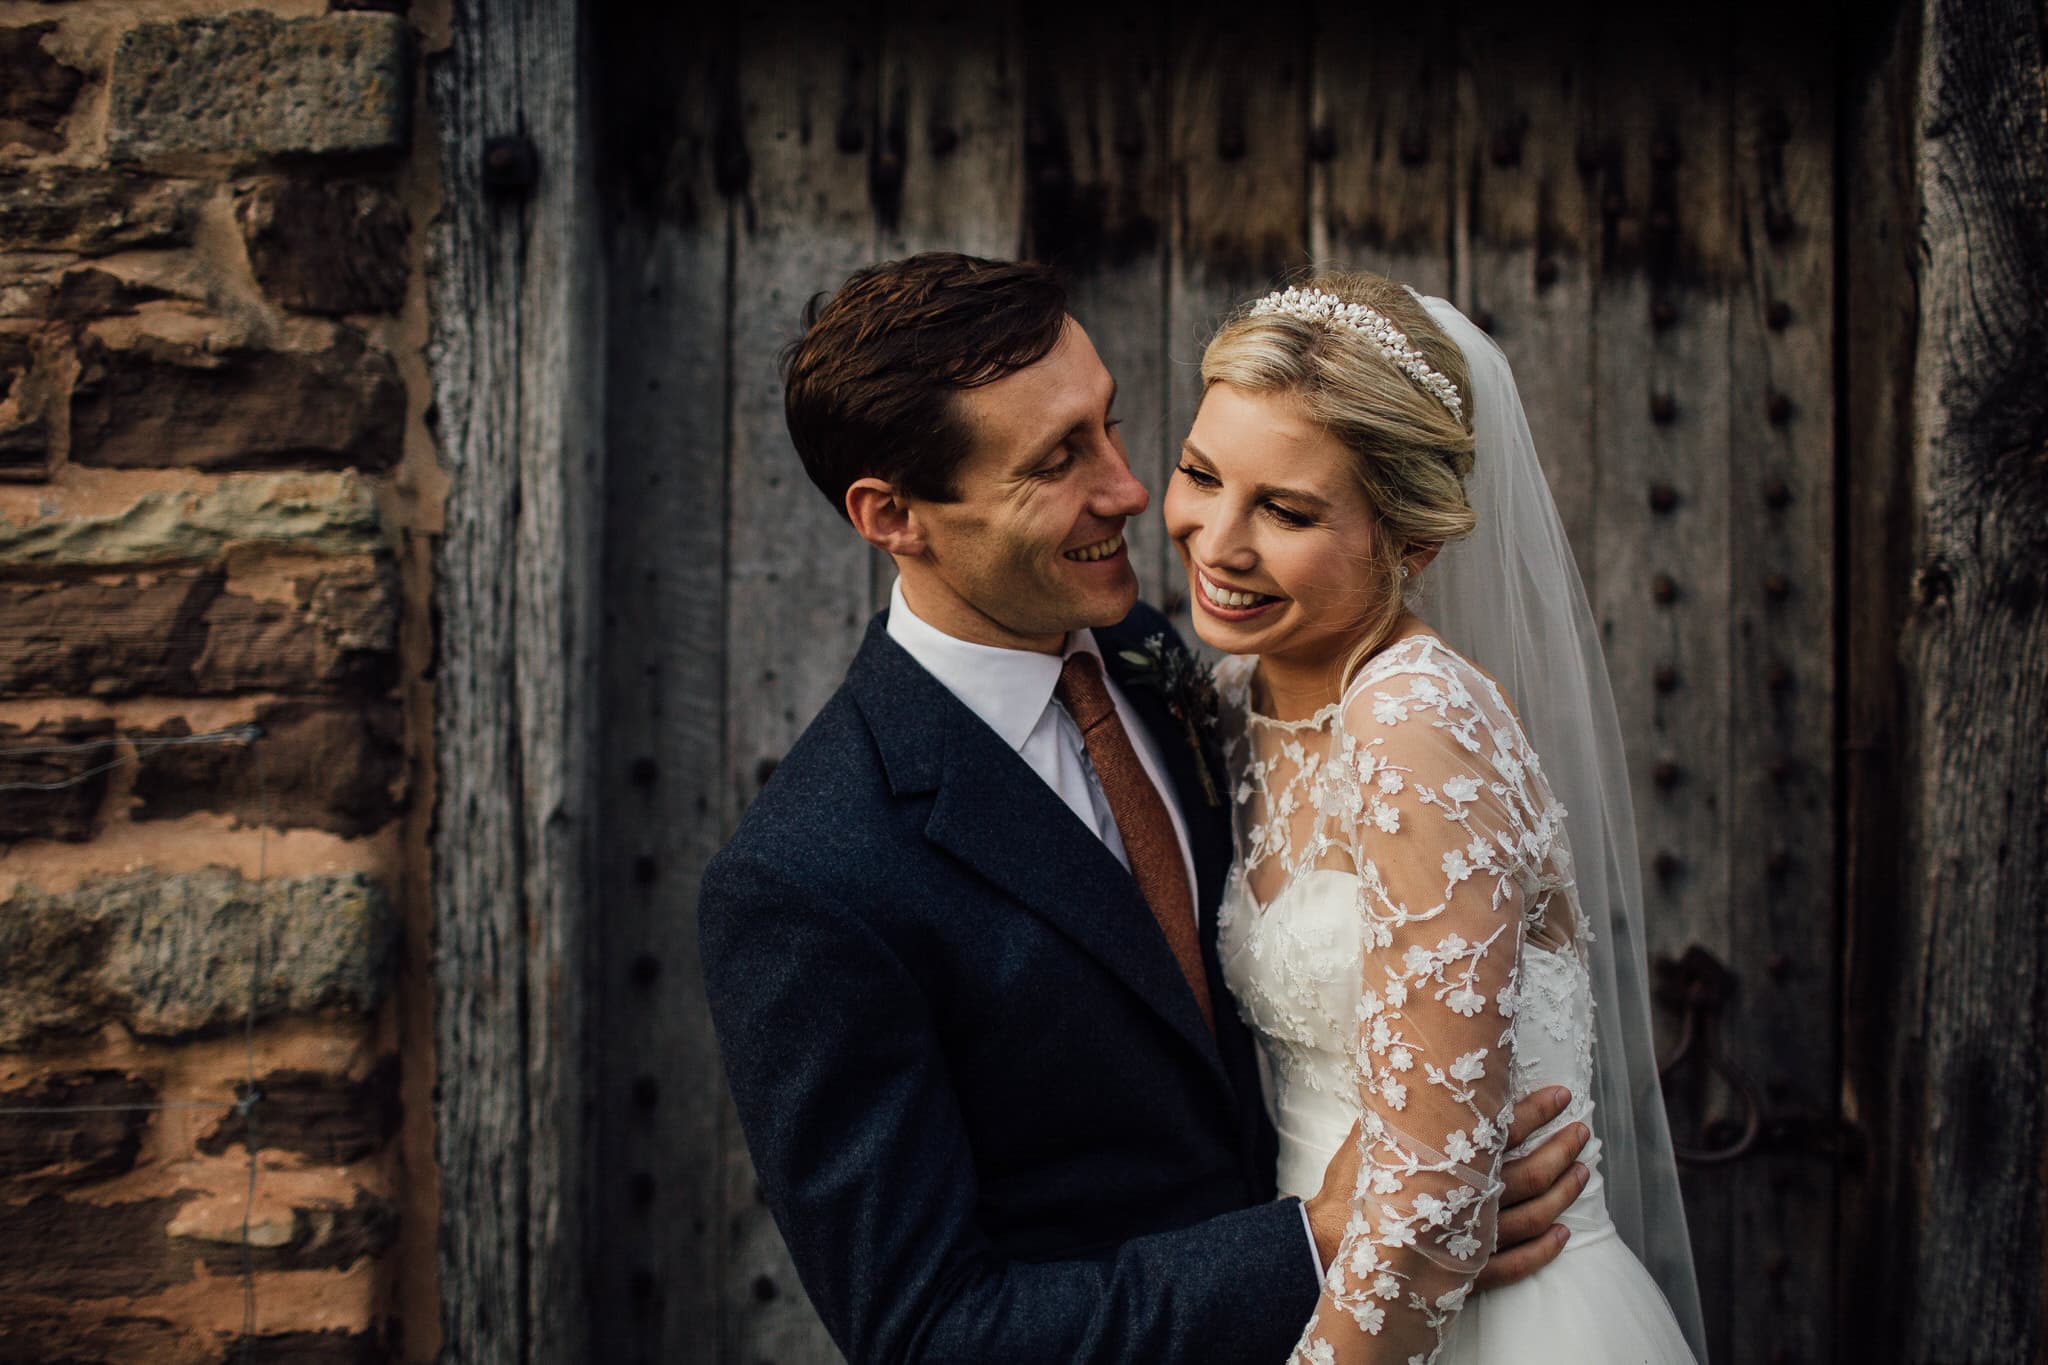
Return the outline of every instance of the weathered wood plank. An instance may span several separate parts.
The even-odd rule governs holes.
[[[1190,428],[1201,397],[1201,350],[1228,309],[1308,263],[1306,97],[1310,43],[1305,9],[1291,1],[1253,12],[1219,11],[1175,16],[1171,29],[1170,143],[1173,159],[1165,345],[1169,374],[1166,437],[1175,449]],[[1185,638],[1194,639],[1186,605],[1173,618]]]
[[[595,253],[582,47],[575,12],[535,1],[489,8],[463,2],[450,18],[457,41],[429,70],[428,95],[440,127],[445,197],[432,283],[436,337],[431,354],[441,462],[453,480],[437,562],[435,996],[444,1360],[528,1361],[575,1359],[588,1349],[585,1273],[585,908],[590,901],[599,467],[593,447],[603,405],[591,373],[602,346],[596,281],[580,267]],[[543,170],[531,193],[489,197],[480,179],[485,139],[518,130],[533,138]]]
[[[1070,306],[1119,385],[1117,407],[1131,467],[1154,497],[1150,510],[1125,526],[1129,550],[1143,597],[1177,611],[1185,598],[1185,578],[1164,533],[1159,504],[1176,459],[1181,432],[1170,432],[1166,421],[1168,364],[1164,345],[1167,190],[1166,75],[1161,59],[1167,34],[1161,13],[1149,7],[1076,6],[1026,12],[1027,100],[1025,136],[1027,253],[1060,269],[1070,286]]]
[[[1592,522],[1597,461],[1593,445],[1593,304],[1598,252],[1596,162],[1591,153],[1592,33],[1584,12],[1524,9],[1460,27],[1458,77],[1459,230],[1461,306],[1484,323],[1511,360],[1537,449],[1590,593],[1595,562]]]
[[[1834,508],[1834,114],[1831,52],[1825,35],[1792,16],[1770,25],[1735,26],[1733,166],[1743,272],[1731,312],[1729,417],[1730,725],[1729,957],[1742,989],[1741,1004],[1721,1022],[1721,1041],[1746,1068],[1774,1118],[1810,1118],[1817,1133],[1830,1132],[1837,1112],[1834,772],[1835,675]],[[1731,1360],[1836,1358],[1829,1317],[1807,1309],[1832,1294],[1836,1161],[1828,1153],[1779,1150],[1748,1157],[1727,1193],[1737,1254],[1728,1311]]]
[[[1424,294],[1452,297],[1452,213],[1458,120],[1453,8],[1376,8],[1318,0],[1312,7],[1308,148],[1310,254],[1317,265],[1367,270],[1407,283]]]
[[[888,146],[877,104],[878,39],[873,16],[812,7],[796,14],[762,11],[745,17],[738,46],[738,79],[752,174],[746,209],[733,243],[726,643],[727,732],[722,811],[728,830],[786,750],[839,683],[870,616],[870,552],[806,478],[787,437],[777,357],[800,330],[803,305],[879,255],[872,195],[886,188]],[[798,1283],[784,1244],[759,1193],[737,1120],[727,1102],[723,1122],[724,1202],[719,1345],[722,1359],[800,1364],[837,1358]]]
[[[608,291],[602,775],[605,821],[594,998],[597,1164],[591,1201],[604,1236],[596,1242],[590,1280],[596,1360],[688,1360],[714,1354],[720,1301],[722,1071],[704,997],[695,931],[698,876],[729,828],[724,790],[726,425],[729,242],[748,171],[735,91],[711,60],[731,37],[680,6],[658,14],[596,10],[595,59],[609,86],[601,104]]]
[[[1728,532],[1729,283],[1733,273],[1725,17],[1695,10],[1663,20],[1616,0],[1601,7],[1595,156],[1599,166],[1602,247],[1595,305],[1594,398],[1599,469],[1595,505],[1594,606],[1604,634],[1629,760],[1644,867],[1647,936],[1651,953],[1674,955],[1695,940],[1728,960],[1729,759]],[[1737,1250],[1728,1225],[1726,1170],[1688,1172],[1684,1183],[1712,1354],[1726,1359],[1726,1301]],[[1679,1140],[1692,1139],[1700,1112],[1732,1102],[1710,1092],[1686,1106],[1687,1076],[1667,1091]]]
[[[1913,1226],[1888,1284],[1897,1358],[2022,1360],[2043,1348],[2043,1151],[2048,1148],[2048,882],[2048,674],[2048,614],[2043,611],[2043,565],[2048,563],[2048,330],[2048,238],[2040,229],[2048,192],[2048,45],[2038,3],[1930,0],[1923,7],[1919,162],[1921,306],[1915,365],[1913,582],[1904,640],[1908,735],[1904,956],[1888,1024],[1900,1080],[1895,1104],[1885,1116],[1886,1187],[1917,1196],[1896,1209]]]
[[[1842,70],[1840,348],[1842,374],[1840,520],[1841,635],[1842,1007],[1838,1037],[1843,1058],[1842,1113],[1868,1150],[1843,1165],[1834,1320],[1842,1359],[1885,1359],[1897,1350],[1894,1315],[1871,1313],[1871,1302],[1900,1303],[1911,1284],[1900,1279],[1918,1255],[1915,1221],[1897,1212],[1916,1207],[1917,1114],[1905,1104],[1913,1058],[1896,1052],[1917,974],[1903,873],[1906,822],[1904,688],[1900,642],[1911,573],[1910,521],[1915,347],[1917,334],[1919,10],[1902,4],[1851,31]]]
[[[870,179],[879,226],[878,255],[892,259],[938,249],[1000,259],[1015,259],[1022,247],[1023,165],[1023,55],[1008,6],[966,8],[936,0],[889,5],[881,37],[876,174]],[[884,606],[897,574],[890,558],[876,551],[869,557],[875,605]]]

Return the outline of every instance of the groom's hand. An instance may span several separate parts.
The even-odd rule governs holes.
[[[1572,1123],[1532,1152],[1505,1164],[1496,1249],[1473,1286],[1482,1290],[1516,1282],[1555,1260],[1564,1247],[1569,1231],[1554,1221],[1575,1199],[1590,1178],[1589,1170],[1575,1161],[1591,1136],[1585,1124]],[[1319,1192],[1305,1204],[1319,1259],[1326,1266],[1337,1255],[1349,1216],[1359,1168],[1358,1129],[1357,1124],[1330,1162]],[[1511,1149],[1562,1113],[1571,1100],[1568,1089],[1550,1086],[1516,1104],[1506,1144]]]
[[[1570,1233],[1554,1220],[1580,1195],[1590,1177],[1590,1170],[1575,1160],[1590,1138],[1590,1130],[1580,1122],[1568,1125],[1531,1153],[1505,1164],[1501,1175],[1504,1184],[1495,1251],[1475,1281],[1475,1289],[1483,1290],[1509,1284],[1524,1278],[1558,1258]],[[1571,1099],[1564,1087],[1550,1087],[1516,1104],[1507,1142],[1510,1150],[1560,1114]]]

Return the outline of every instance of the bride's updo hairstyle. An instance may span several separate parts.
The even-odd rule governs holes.
[[[1237,309],[1210,341],[1200,363],[1204,389],[1222,382],[1247,393],[1290,395],[1352,454],[1355,473],[1374,512],[1375,532],[1369,557],[1385,590],[1375,594],[1360,619],[1361,643],[1345,665],[1344,680],[1379,649],[1403,612],[1400,571],[1407,556],[1466,536],[1476,524],[1463,484],[1474,459],[1470,379],[1462,353],[1404,286],[1370,273],[1317,274],[1293,284],[1294,297],[1325,295],[1373,310],[1406,337],[1408,345],[1458,398],[1458,411],[1400,364],[1384,345],[1346,321],[1275,306],[1275,295]]]

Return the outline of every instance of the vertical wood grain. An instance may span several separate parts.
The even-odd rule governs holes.
[[[1027,104],[1024,130],[1027,252],[1059,269],[1070,287],[1070,307],[1118,384],[1117,408],[1131,467],[1152,495],[1151,509],[1125,526],[1129,551],[1145,600],[1163,604],[1170,614],[1185,603],[1185,578],[1164,536],[1160,505],[1185,430],[1171,431],[1167,421],[1168,364],[1164,344],[1168,154],[1166,120],[1166,28],[1161,12],[1150,6],[1107,7],[1072,4],[1025,10],[1023,40],[1027,54]]]
[[[1308,264],[1307,117],[1310,58],[1305,9],[1290,1],[1254,13],[1231,8],[1176,16],[1170,27],[1172,184],[1165,345],[1168,374],[1167,439],[1175,448],[1190,428],[1201,397],[1199,365],[1203,344],[1232,307]],[[1185,638],[1194,638],[1185,605],[1173,620]]]
[[[1919,233],[1918,158],[1919,6],[1904,3],[1853,30],[1841,65],[1840,278],[1836,313],[1842,393],[1837,471],[1842,815],[1842,1009],[1837,1037],[1843,1058],[1842,1113],[1867,1150],[1843,1165],[1833,1317],[1843,1359],[1879,1359],[1896,1352],[1896,1321],[1868,1305],[1910,1303],[1921,1252],[1917,1222],[1894,1211],[1918,1206],[1916,1153],[1925,1116],[1911,1099],[1921,1066],[1906,1038],[1916,968],[1905,869],[1906,683],[1900,644],[1911,576],[1911,516]]]
[[[939,249],[998,259],[1014,259],[1021,251],[1023,190],[1023,59],[1009,6],[962,7],[939,0],[902,0],[888,6],[881,35],[876,160],[871,185],[879,226],[876,254],[890,260]],[[897,572],[888,557],[876,551],[869,556],[874,606],[885,606]]]
[[[1593,312],[1599,249],[1596,159],[1591,156],[1593,86],[1601,74],[1594,64],[1593,31],[1583,12],[1520,10],[1461,25],[1458,80],[1461,223],[1460,290],[1469,313],[1484,322],[1511,362],[1542,464],[1589,592],[1596,592],[1593,517],[1597,463],[1593,425]]]
[[[1743,1063],[1777,1121],[1809,1121],[1816,1135],[1832,1135],[1838,1111],[1838,1061],[1835,1046],[1837,940],[1835,793],[1834,391],[1835,137],[1831,54],[1823,32],[1791,15],[1772,25],[1737,24],[1733,64],[1733,167],[1741,273],[1731,300],[1729,419],[1730,725],[1729,963],[1742,983],[1741,1003],[1721,1023],[1721,1040]],[[1830,1316],[1808,1310],[1832,1294],[1837,1155],[1784,1142],[1747,1160],[1727,1190],[1730,1229],[1738,1247],[1728,1307],[1731,1360],[1835,1357]]]
[[[1371,271],[1408,284],[1420,292],[1451,298],[1454,147],[1459,135],[1454,7],[1369,7],[1319,0],[1311,7],[1309,136],[1310,254],[1318,265]]]
[[[575,11],[531,2],[490,8],[460,2],[451,16],[455,41],[428,72],[428,97],[440,127],[445,199],[434,246],[432,375],[440,458],[450,477],[446,527],[437,559],[435,994],[444,1356],[451,1360],[537,1361],[575,1358],[587,1352],[586,1244],[586,930],[594,817],[596,557],[602,469],[596,446],[603,405],[593,377],[601,344],[601,296],[584,265],[595,249],[582,36]],[[530,194],[487,194],[479,173],[486,139],[514,132],[532,138],[543,170]]]
[[[2048,613],[2043,612],[2043,565],[2048,563],[2048,344],[2048,242],[2040,223],[2048,196],[2048,40],[2038,3],[1930,0],[1922,6],[1918,171],[1921,276],[1915,378],[1913,575],[1904,635],[1907,738],[1904,947],[1911,967],[1887,1016],[1903,1102],[1885,1116],[1892,1188],[1911,1188],[1919,1201],[1897,1211],[1918,1222],[1894,1277],[1898,1354],[1906,1358],[2022,1359],[2043,1349],[2043,1152],[2048,1149],[2048,838]]]
[[[842,678],[872,611],[870,551],[806,477],[786,434],[778,355],[799,334],[805,302],[876,259],[877,161],[890,153],[877,103],[877,16],[818,7],[748,14],[738,44],[738,82],[753,173],[733,248],[726,648],[727,732],[723,814],[729,828]],[[731,1361],[773,1360],[788,1365],[837,1358],[803,1293],[756,1183],[739,1126],[727,1102],[723,1132],[725,1203],[720,1350]]]
[[[1601,256],[1594,314],[1593,396],[1599,466],[1595,496],[1594,605],[1606,641],[1637,811],[1650,952],[1675,956],[1690,942],[1701,942],[1726,962],[1730,954],[1728,887],[1730,824],[1728,601],[1729,296],[1734,271],[1726,17],[1698,9],[1662,19],[1617,0],[1600,8],[1598,120],[1594,154],[1599,161]],[[1730,1232],[1726,1171],[1692,1171],[1683,1179],[1712,1354],[1726,1359],[1728,1291],[1739,1249]],[[1730,1099],[1709,1089],[1686,1104],[1693,1071],[1665,1093],[1675,1103],[1674,1134],[1686,1141],[1706,1113],[1724,1111]]]
[[[597,1360],[685,1360],[710,1355],[720,1312],[722,1070],[705,1000],[695,930],[700,872],[728,833],[724,771],[728,256],[749,167],[736,92],[713,60],[731,35],[678,7],[660,18],[600,11],[595,56],[607,76],[602,147],[608,302],[602,791],[606,854],[600,865],[594,1000],[597,1161],[592,1202],[601,1228],[590,1275]]]

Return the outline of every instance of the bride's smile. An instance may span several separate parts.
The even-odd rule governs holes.
[[[1372,509],[1342,442],[1311,420],[1292,395],[1254,393],[1220,382],[1206,392],[1164,499],[1165,524],[1189,578],[1196,633],[1209,645],[1232,654],[1259,653],[1263,682],[1277,692],[1328,691],[1386,589],[1371,557],[1375,531]]]

